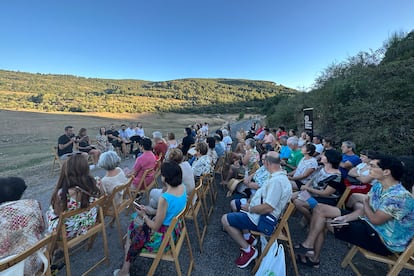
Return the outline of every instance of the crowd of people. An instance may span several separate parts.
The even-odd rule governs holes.
[[[337,238],[382,255],[387,255],[404,251],[407,245],[414,236],[413,157],[399,158],[364,149],[357,156],[354,142],[342,141],[339,151],[334,148],[333,139],[305,132],[298,137],[293,129],[287,131],[282,126],[272,130],[255,122],[247,132],[241,129],[232,138],[229,127],[210,132],[208,123],[185,127],[181,141],[171,132],[164,137],[161,131],[154,131],[151,138],[145,135],[142,123],[121,126],[118,130],[113,124],[107,129],[101,126],[95,140],[90,139],[85,128],[81,128],[76,136],[72,125],[64,128],[65,133],[58,138],[57,153],[63,165],[46,214],[46,222],[43,221],[41,208],[37,201],[20,199],[27,186],[21,178],[0,178],[0,218],[3,231],[0,236],[0,258],[20,252],[37,241],[46,233],[56,231],[61,213],[86,207],[102,196],[111,194],[114,188],[125,183],[132,177],[131,190],[143,190],[152,182],[158,169],[163,187],[151,189],[147,205],[137,204],[129,225],[123,265],[113,275],[129,275],[130,265],[141,251],[156,252],[172,219],[186,207],[188,197],[194,189],[200,177],[214,172],[214,167],[220,158],[227,161],[223,174],[223,186],[232,182],[238,185],[231,190],[230,212],[222,216],[221,221],[223,228],[240,247],[240,254],[235,262],[238,267],[245,268],[259,255],[256,246],[257,240],[251,235],[250,231],[263,231],[262,222],[263,217],[271,217],[275,222],[270,229],[274,229],[279,218],[290,201],[294,203],[302,218],[301,227],[310,229],[303,241],[296,241],[295,252],[301,264],[315,268],[319,267],[321,251],[327,229],[332,231]],[[68,238],[82,235],[96,222],[97,210],[92,209],[64,222]],[[347,187],[351,187],[351,194],[344,211],[335,206]],[[17,212],[25,219],[25,225],[21,231],[12,235],[11,230],[17,222],[12,214]],[[34,255],[25,269],[29,273],[40,268],[39,262]],[[121,168],[121,159],[135,157],[133,168]],[[92,176],[91,171],[97,168],[105,169],[105,175],[102,179]],[[115,196],[116,202],[121,202],[123,194]],[[176,225],[175,235],[180,235],[180,225]]]

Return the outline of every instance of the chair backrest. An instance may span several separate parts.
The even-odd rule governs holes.
[[[174,262],[176,263],[177,274],[181,276],[181,272],[178,260],[179,255],[180,251],[185,239],[187,240],[189,252],[190,262],[188,273],[188,275],[191,275],[191,271],[193,267],[194,263],[190,242],[188,235],[187,229],[184,218],[184,217],[188,208],[184,208],[177,216],[173,218],[169,227],[164,235],[164,238],[159,248],[157,253],[141,252],[139,256],[144,257],[153,258],[154,260],[147,275],[154,275],[156,269],[161,259],[164,260]],[[181,232],[179,236],[175,240],[172,234],[176,227],[177,223],[181,223]],[[165,251],[168,245],[170,248],[166,253]]]
[[[2,275],[1,272],[5,272],[20,263],[23,265],[23,271],[24,269],[24,260],[38,251],[45,247],[44,257],[46,257],[44,261],[44,267],[43,274],[51,275],[50,266],[50,255],[49,253],[53,247],[54,242],[56,237],[56,233],[52,233],[51,235],[48,235],[43,238],[23,252],[17,254],[12,257],[8,257],[7,260],[0,260],[0,275]],[[15,275],[17,274],[12,273]]]
[[[102,213],[102,217],[100,214],[102,210],[102,207],[106,205],[105,204],[106,197],[104,196],[103,196],[93,202],[89,206],[85,208],[77,208],[79,209],[63,212],[59,217],[59,223],[57,228],[56,228],[61,239],[67,239],[66,236],[66,228],[65,221],[69,218],[80,214],[84,212],[87,212],[94,208],[98,208],[95,224],[85,233],[87,234],[77,236],[70,239],[70,241],[78,239],[84,240],[89,237],[89,230],[93,228],[99,224],[104,222],[103,215],[103,211]],[[105,228],[105,224],[103,224],[104,226]],[[85,238],[81,238],[84,237],[85,235]]]
[[[406,269],[414,270],[414,238],[413,238],[403,253],[401,253],[395,263],[392,267],[387,274],[387,276],[389,276],[398,275],[403,268],[408,268]]]
[[[256,172],[260,167],[259,163],[257,162],[255,162],[252,166],[251,171],[250,169],[249,174],[252,174]]]
[[[146,189],[145,188],[145,181],[146,177],[150,172],[154,171],[154,168],[148,168],[150,169],[146,169],[143,174],[138,184],[136,189],[133,189],[139,191]]]
[[[111,207],[112,209],[113,210],[122,210],[126,208],[131,202],[132,201],[129,190],[132,180],[133,182],[133,177],[130,177],[127,182],[121,185],[116,186],[112,191],[110,195],[107,195],[107,197],[105,201],[104,212],[105,216],[108,212]],[[122,201],[117,203],[116,201],[116,197],[118,194],[122,194]]]
[[[105,261],[109,261],[109,255],[108,251],[105,224],[103,213],[103,207],[105,204],[106,197],[104,195],[98,199],[85,208],[81,208],[74,210],[63,212],[59,217],[59,223],[57,229],[58,239],[58,243],[62,248],[65,254],[66,275],[70,276],[71,274],[69,255],[69,250],[89,238],[89,248],[91,247],[95,237],[97,233],[102,232],[104,253],[104,257],[95,263],[92,267],[88,269],[85,273],[86,274],[93,270],[100,264]],[[86,233],[70,238],[67,237],[66,226],[65,221],[69,218],[91,210],[92,208],[97,208],[97,215],[96,219],[95,224],[88,229]]]
[[[345,209],[345,207],[346,201],[351,191],[351,187],[346,187],[345,191],[344,192],[339,199],[336,206],[337,207],[341,209]]]

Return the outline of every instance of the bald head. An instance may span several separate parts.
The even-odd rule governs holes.
[[[280,157],[279,153],[278,153],[274,151],[269,151],[266,155],[266,161],[267,161],[271,164],[280,164]]]

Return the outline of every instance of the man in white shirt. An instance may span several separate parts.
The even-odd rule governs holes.
[[[236,265],[241,268],[245,268],[257,257],[258,253],[254,246],[257,242],[255,238],[250,234],[249,230],[258,231],[257,226],[259,221],[260,215],[269,214],[273,215],[275,218],[279,218],[281,214],[291,198],[292,192],[292,188],[285,170],[281,168],[279,154],[273,151],[267,153],[263,164],[269,172],[271,176],[253,196],[250,202],[241,205],[241,212],[234,212],[223,215],[221,220],[224,228],[235,241],[237,242],[241,249],[240,257],[236,261]]]
[[[231,152],[231,150],[232,142],[233,142],[231,137],[230,137],[227,129],[223,129],[222,131],[223,135],[223,139],[222,142],[224,143],[226,152]]]

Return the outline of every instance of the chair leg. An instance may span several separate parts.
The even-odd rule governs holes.
[[[357,276],[361,276],[361,274],[357,268],[352,262],[353,257],[354,257],[358,250],[358,247],[354,245],[347,254],[341,263],[341,267],[344,268],[345,268],[348,264]]]
[[[295,273],[296,276],[299,276],[299,273],[296,261],[296,259],[293,246],[291,237],[289,229],[286,223],[286,235],[288,239],[288,241],[287,241],[290,253],[291,258]]]
[[[190,276],[192,271],[193,270],[195,265],[194,263],[194,259],[193,257],[191,245],[188,233],[188,231],[185,233],[188,247],[190,260],[188,271],[187,275]],[[187,229],[187,226],[186,227]]]
[[[64,250],[64,255],[66,270],[66,274],[67,276],[71,276],[70,262],[68,249],[67,246],[64,246],[63,252]]]

